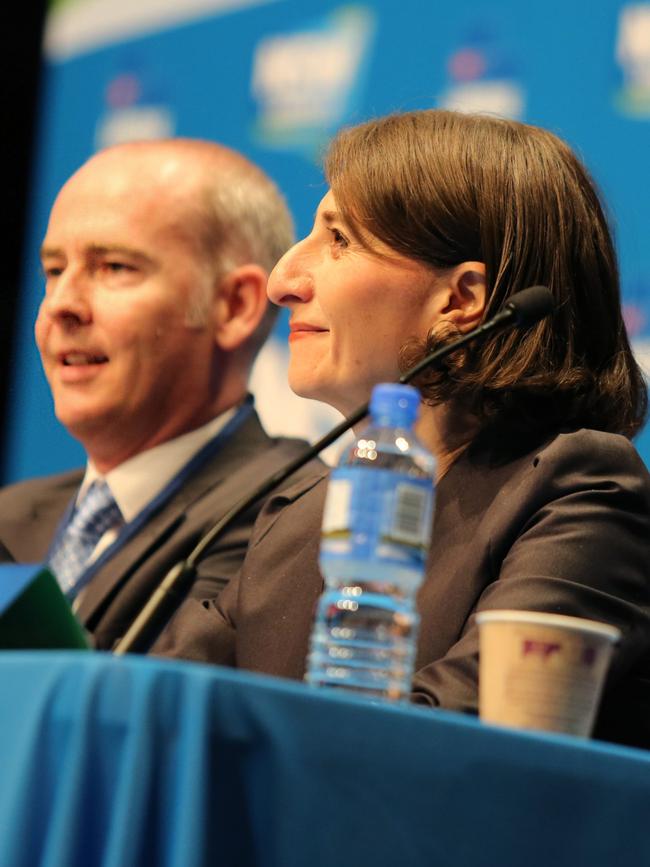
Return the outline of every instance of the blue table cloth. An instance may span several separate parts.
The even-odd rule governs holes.
[[[80,652],[7,652],[0,654],[0,866],[89,867],[232,865],[303,867],[330,865],[497,867],[613,867],[650,865],[650,753],[561,737],[506,731],[456,714],[372,704],[353,697],[316,691],[299,684],[194,664]]]

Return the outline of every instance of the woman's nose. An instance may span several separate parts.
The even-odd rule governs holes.
[[[275,304],[281,306],[290,306],[294,303],[305,303],[313,297],[314,291],[314,281],[311,266],[311,257],[306,243],[309,239],[304,239],[288,250],[275,266],[269,277],[267,292],[269,299]]]

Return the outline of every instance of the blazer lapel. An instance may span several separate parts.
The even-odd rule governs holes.
[[[192,538],[203,525],[203,520],[198,528],[192,511],[200,512],[200,502],[218,486],[223,488],[218,510],[212,514],[215,522],[246,494],[245,485],[253,479],[256,485],[261,479],[252,472],[250,480],[244,470],[252,461],[251,454],[260,453],[269,446],[269,442],[254,412],[225,444],[190,476],[184,484],[138,532],[121,546],[104,562],[79,595],[76,610],[83,623],[91,620],[107,599],[122,583],[131,578],[135,580],[151,554],[172,541],[180,545],[179,537]],[[162,580],[164,571],[155,579]]]
[[[135,574],[148,557],[152,550],[156,550],[170,538],[181,532],[187,518],[187,510],[223,480],[224,465],[218,454],[188,480],[184,486],[148,520],[143,527],[122,545],[117,547],[116,551],[99,569],[81,593],[76,610],[81,620],[85,622],[91,618],[117,586]]]
[[[324,468],[299,480],[277,494],[271,495],[257,523],[255,535],[251,540],[250,549],[259,544],[272,528],[282,513],[286,506],[298,499],[318,484],[325,477],[329,474],[329,468]]]

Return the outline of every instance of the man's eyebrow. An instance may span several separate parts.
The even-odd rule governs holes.
[[[87,252],[93,255],[120,254],[129,256],[144,261],[148,261],[149,257],[141,251],[127,245],[118,244],[104,245],[95,244],[87,246]]]
[[[96,256],[98,255],[117,254],[126,255],[141,261],[146,262],[151,261],[149,256],[137,249],[121,244],[108,245],[92,244],[85,248],[85,253]],[[40,250],[40,254],[41,258],[47,258],[65,256],[64,251],[60,248],[43,245]]]
[[[42,245],[39,252],[40,257],[43,258],[53,257],[62,255],[62,249],[54,247],[49,247]]]

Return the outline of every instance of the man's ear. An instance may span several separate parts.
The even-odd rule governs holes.
[[[251,337],[261,323],[268,306],[266,291],[268,274],[262,267],[254,264],[245,264],[230,271],[220,279],[217,289],[214,308],[215,314],[215,340],[219,347],[227,352],[237,349]]]
[[[453,324],[460,332],[467,332],[479,324],[483,316],[487,300],[486,293],[485,264],[480,262],[462,262],[445,273],[443,284],[442,305],[439,311],[439,321]]]

